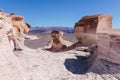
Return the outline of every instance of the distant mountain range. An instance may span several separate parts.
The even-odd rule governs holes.
[[[69,27],[32,27],[29,32],[30,33],[49,33],[54,30],[64,31],[62,32],[66,33],[73,33],[74,31],[74,29]]]

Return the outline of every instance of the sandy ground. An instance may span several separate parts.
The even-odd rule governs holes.
[[[89,53],[77,51],[73,50],[64,52],[51,52],[44,50],[42,50],[42,47],[44,47],[50,39],[48,34],[36,34],[39,39],[35,40],[27,40],[25,41],[25,45],[32,49],[27,49],[23,51],[18,51],[14,52],[17,57],[21,60],[27,65],[27,71],[31,77],[30,76],[30,80],[82,80],[84,79],[80,79],[80,77],[84,75],[78,75],[80,74],[85,74],[87,66],[86,60],[84,60],[89,54]],[[72,42],[76,42],[77,41],[75,37],[73,37],[73,34],[67,34],[63,36],[63,38]]]
[[[44,34],[40,33],[42,34],[33,34],[31,35],[35,35],[40,39],[32,40],[25,40],[25,45],[30,48],[35,49],[46,46],[48,42],[50,39],[50,34],[46,34],[48,33]],[[76,38],[75,38],[74,34],[64,34],[63,38],[66,40],[73,42],[77,42]]]
[[[116,73],[106,73],[101,71],[97,71],[96,67],[95,70],[97,72],[91,71],[87,72],[88,65],[87,56],[89,56],[90,53],[88,52],[76,51],[75,49],[73,50],[68,51],[64,52],[56,52],[58,53],[51,52],[44,50],[42,50],[42,46],[43,48],[47,43],[49,40],[49,35],[47,34],[38,34],[36,35],[40,38],[36,40],[27,40],[26,39],[25,44],[27,47],[29,47],[22,51],[15,51],[14,53],[22,63],[23,65],[24,63],[24,69],[27,74],[29,77],[29,79],[27,80],[120,80],[120,75],[119,71],[116,71]],[[71,36],[74,34],[70,34],[68,35],[64,35],[64,39],[74,42],[76,42],[76,41],[75,37]],[[120,65],[115,65],[117,66],[113,66],[117,70],[119,70],[120,69]],[[101,63],[97,62],[98,66],[101,66]],[[111,66],[114,64],[109,65]],[[104,66],[103,63],[102,66]],[[103,71],[105,71],[104,69]],[[32,49],[29,49],[30,48]]]
[[[32,50],[20,52],[15,52],[15,53],[22,62],[23,60],[27,67],[27,72],[30,77],[30,80],[85,80],[80,77],[84,75],[79,75],[81,74],[85,74],[86,69],[87,65],[87,64],[84,59],[85,59],[87,58],[83,56],[85,56],[89,54],[90,53],[86,53],[82,52],[79,54],[79,52],[75,51],[62,52],[56,53],[52,53],[48,51],[40,50],[42,49],[38,49],[35,51],[30,51]]]

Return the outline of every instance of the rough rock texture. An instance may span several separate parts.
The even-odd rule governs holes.
[[[26,24],[25,24],[23,20],[23,17],[17,15],[11,14],[5,14],[4,12],[0,11],[0,80],[120,80],[120,64],[118,64],[119,62],[115,60],[119,60],[119,46],[120,48],[119,41],[119,36],[118,36],[112,34],[114,33],[106,35],[102,34],[98,34],[98,39],[105,36],[106,37],[111,39],[112,40],[108,42],[112,42],[112,46],[109,45],[104,38],[97,42],[99,46],[98,47],[98,52],[101,52],[101,54],[98,54],[97,51],[90,56],[89,55],[91,54],[88,52],[83,52],[74,50],[63,52],[55,53],[43,50],[41,48],[36,50],[30,49],[24,46],[23,41],[24,43],[24,38],[28,38],[24,36],[26,36],[26,32],[28,32],[29,28],[23,26],[30,26]],[[18,44],[16,45],[23,44],[23,51],[14,51],[13,53],[13,49],[17,46],[15,46],[17,42],[15,41],[18,41]],[[103,44],[103,45],[107,47],[107,49],[110,49],[110,54],[106,53],[99,49],[103,49],[101,44],[103,43],[102,42],[107,44]],[[107,59],[103,57],[98,57],[98,55],[108,55]],[[114,53],[116,57],[116,58],[113,57]],[[87,36],[89,35],[85,35],[84,37]],[[86,58],[89,56],[90,58]]]
[[[100,33],[98,35],[97,33],[98,39],[97,43],[98,45],[98,49],[97,54],[98,52],[98,57],[105,60],[118,64],[120,64],[120,60],[119,62],[120,58],[120,34],[116,35],[114,34]]]
[[[76,23],[74,27],[75,31],[75,33],[74,33],[76,37],[80,42],[81,40],[82,45],[85,46],[90,46],[96,43],[97,38],[96,33],[98,33],[102,32],[106,30],[111,30],[112,28],[112,16],[111,15],[103,14],[97,14],[99,15],[94,15],[86,16],[81,19]]]
[[[112,62],[118,63],[119,65],[119,60],[120,56],[119,51],[120,47],[119,49],[120,45],[120,34],[119,29],[117,30],[114,29],[113,31],[111,23],[112,23],[112,17],[110,15],[102,14],[98,14],[100,15],[96,15],[86,16],[84,17],[75,24],[75,34],[78,40],[82,42],[80,43],[84,45],[82,46],[88,46],[88,47],[93,45],[93,44],[97,43],[98,48],[97,53],[98,53],[97,57],[98,57],[105,60]],[[115,57],[116,56],[118,57]]]
[[[88,68],[87,72],[93,72],[98,74],[100,75],[91,76],[94,78],[88,78],[91,80],[119,80],[120,78],[120,49],[120,30],[118,29],[112,29],[112,17],[110,15],[100,14],[101,15],[96,15],[86,16],[84,17],[76,23],[74,29],[75,27],[75,35],[79,42],[80,40],[82,45],[88,44],[84,41],[87,41],[89,43],[94,42],[93,44],[97,43],[97,50],[89,56],[88,61]],[[106,76],[102,75],[104,74],[108,74]],[[88,38],[86,40],[86,34]],[[93,36],[95,37],[91,37],[91,35]],[[91,40],[94,39],[94,41]],[[84,42],[86,43],[83,43]]]
[[[30,30],[30,26],[26,23],[24,22],[24,18],[21,16],[13,14],[9,14],[9,15],[11,19],[13,28],[12,32],[13,34],[12,38],[14,42],[16,51],[18,49],[23,49],[24,45],[24,40],[27,35],[28,31]]]
[[[19,59],[14,55],[13,50],[14,49],[16,44],[15,43],[12,37],[14,37],[16,40],[16,36],[13,36],[16,34],[12,33],[13,29],[13,25],[11,21],[12,21],[11,17],[7,16],[9,15],[3,12],[0,12],[0,79],[3,80],[28,80],[27,74],[25,70],[22,68],[26,67],[22,64],[24,64],[24,62],[19,61]],[[19,44],[21,44],[20,42]],[[22,65],[24,66],[21,66]]]
[[[53,30],[50,35],[51,36],[51,40],[49,42],[47,47],[46,45],[46,50],[53,51],[53,52],[57,52],[62,51],[73,44],[72,42],[68,41],[63,39],[62,36],[65,34],[61,31]]]
[[[7,35],[9,39],[9,41],[14,43],[14,49],[16,50],[20,49],[19,50],[23,48],[24,46],[24,39],[27,35],[28,32],[30,28],[30,25],[24,22],[24,18],[21,16],[17,15],[10,13],[12,14],[3,13],[5,12],[0,12],[0,15],[1,21],[4,21],[3,23],[1,22],[1,31],[4,32],[6,32],[3,30],[8,30],[6,34],[4,35]],[[8,24],[10,25],[6,27],[2,25],[7,25]],[[6,21],[7,24],[5,24]]]
[[[104,30],[111,30],[112,28],[112,16],[107,14],[99,14],[97,15],[92,15],[86,16],[81,19],[75,24],[74,29],[75,27],[75,32],[78,33],[76,32],[81,33],[92,33],[90,34],[98,33]]]

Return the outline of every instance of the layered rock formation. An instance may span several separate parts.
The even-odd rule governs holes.
[[[45,50],[54,51],[52,52],[57,52],[65,50],[65,49],[73,44],[72,42],[68,41],[63,39],[62,37],[64,33],[61,31],[53,30],[50,35],[51,37],[51,39],[48,44],[48,48]]]
[[[7,35],[9,40],[9,41],[14,43],[14,49],[17,50],[22,50],[22,47],[24,47],[23,43],[24,45],[23,41],[24,43],[24,38],[28,35],[26,35],[30,28],[30,25],[24,22],[24,18],[21,16],[17,15],[10,13],[12,14],[7,14],[3,12],[0,12],[0,15],[1,21],[7,22],[6,23],[9,24],[8,27],[3,27],[2,24],[7,25],[4,23],[1,23],[2,28],[1,29],[1,31],[6,32],[2,30],[2,29],[7,30],[8,30],[6,34],[4,35]],[[1,34],[3,34],[2,32]]]
[[[111,30],[112,28],[112,16],[111,15],[103,14],[97,14],[99,15],[94,15],[86,16],[81,19],[75,24],[74,29],[75,27],[75,32],[78,33],[87,33],[94,34],[100,32],[104,30]]]
[[[23,17],[14,15],[11,16],[11,14],[7,14],[1,11],[0,14],[0,76],[1,80],[28,80],[27,74],[24,70],[23,67],[26,67],[23,64],[25,63],[20,61],[19,60],[15,55],[13,52],[13,50],[21,49],[23,49],[21,48],[25,46],[20,44],[23,44],[23,39],[24,41],[25,36],[29,29],[29,26],[27,29],[26,25],[27,26],[24,22]],[[22,26],[23,23],[26,26]],[[24,66],[21,66],[22,65]]]
[[[98,49],[97,54],[98,52],[98,58],[100,58],[114,63],[119,64],[120,64],[119,59],[120,61],[120,49],[119,51],[120,47],[120,34],[115,34],[103,33],[99,33],[98,35],[97,33],[98,39],[97,43],[98,45]]]
[[[102,68],[106,67],[101,65],[103,65],[103,63],[99,61],[102,60],[104,60],[110,62],[114,64],[118,64],[118,65],[120,64],[119,59],[120,61],[120,56],[119,52],[120,54],[119,48],[120,50],[120,33],[119,29],[116,30],[112,29],[112,17],[110,15],[102,14],[98,14],[100,15],[96,15],[86,16],[84,17],[76,23],[74,29],[75,27],[75,34],[78,40],[82,42],[82,44],[88,46],[89,47],[88,43],[92,43],[90,45],[92,46],[93,44],[97,44],[97,48],[95,52],[90,56],[91,58],[90,57],[90,62],[88,63],[93,63],[89,65],[92,65],[90,69],[88,70],[92,70],[90,71],[97,69],[95,70],[101,69],[102,72]],[[99,67],[96,67],[96,65],[99,65]],[[87,45],[86,44],[87,42]],[[92,61],[94,62],[91,62]]]
[[[25,38],[30,38],[26,35],[30,27],[30,25],[26,24],[23,17],[18,15],[12,14],[7,14],[1,11],[0,12],[0,63],[0,80],[80,80],[120,80],[120,63],[119,61],[120,57],[119,52],[120,54],[119,48],[120,50],[120,39],[119,30],[112,30],[111,25],[111,16],[107,15],[101,15],[87,16],[84,21],[83,19],[84,24],[83,26],[80,20],[80,25],[75,25],[75,34],[81,45],[82,42],[82,46],[90,46],[97,43],[98,48],[97,49],[87,60],[84,56],[88,56],[90,54],[89,53],[77,51],[76,50],[65,52],[60,52],[60,54],[53,53],[48,51],[45,51],[41,49],[35,50],[27,49],[29,50],[24,51],[25,47],[23,43]],[[63,44],[69,45],[68,42],[60,38]],[[90,23],[90,25],[84,28],[84,25],[85,25],[89,23]],[[24,50],[22,51],[14,51],[14,53],[13,54],[13,50]],[[85,67],[88,66],[88,68]],[[90,22],[92,21],[93,23]],[[87,73],[86,71],[87,68]],[[83,75],[80,74],[85,74]]]
[[[76,23],[74,27],[75,31],[75,35],[78,40],[81,41],[83,46],[89,46],[96,43],[97,38],[96,33],[98,33],[102,31],[109,30],[113,29],[112,28],[111,24],[112,26],[112,19],[111,15],[103,14],[100,14],[96,15],[86,16],[84,17]]]

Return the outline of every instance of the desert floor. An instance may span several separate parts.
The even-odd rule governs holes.
[[[44,33],[40,33],[42,34],[32,34],[30,35],[35,35],[40,39],[32,40],[25,40],[25,45],[30,48],[35,49],[46,46],[47,44],[50,39],[50,34]],[[74,43],[74,42],[78,42],[77,41],[75,37],[74,34],[64,34],[63,38],[66,40],[70,41]],[[31,44],[32,44],[32,45],[31,46]]]
[[[87,72],[88,65],[87,56],[89,56],[90,53],[88,52],[77,51],[74,49],[69,51],[61,52],[51,52],[44,50],[42,50],[42,46],[43,48],[47,43],[49,40],[49,35],[47,34],[34,34],[40,39],[32,40],[27,40],[26,39],[25,44],[28,48],[22,51],[16,51],[14,52],[15,54],[22,63],[22,64],[24,68],[24,72],[26,72],[28,76],[28,79],[26,80],[120,80],[120,75],[119,71],[115,71],[114,75],[113,73],[103,72],[106,70],[101,71],[97,71],[95,72],[91,71]],[[66,34],[62,37],[65,39],[70,41],[75,42],[77,41],[73,34]],[[114,66],[113,66],[116,70],[120,69],[120,65]],[[111,66],[113,65],[112,63]],[[104,66],[103,64],[102,66]]]

